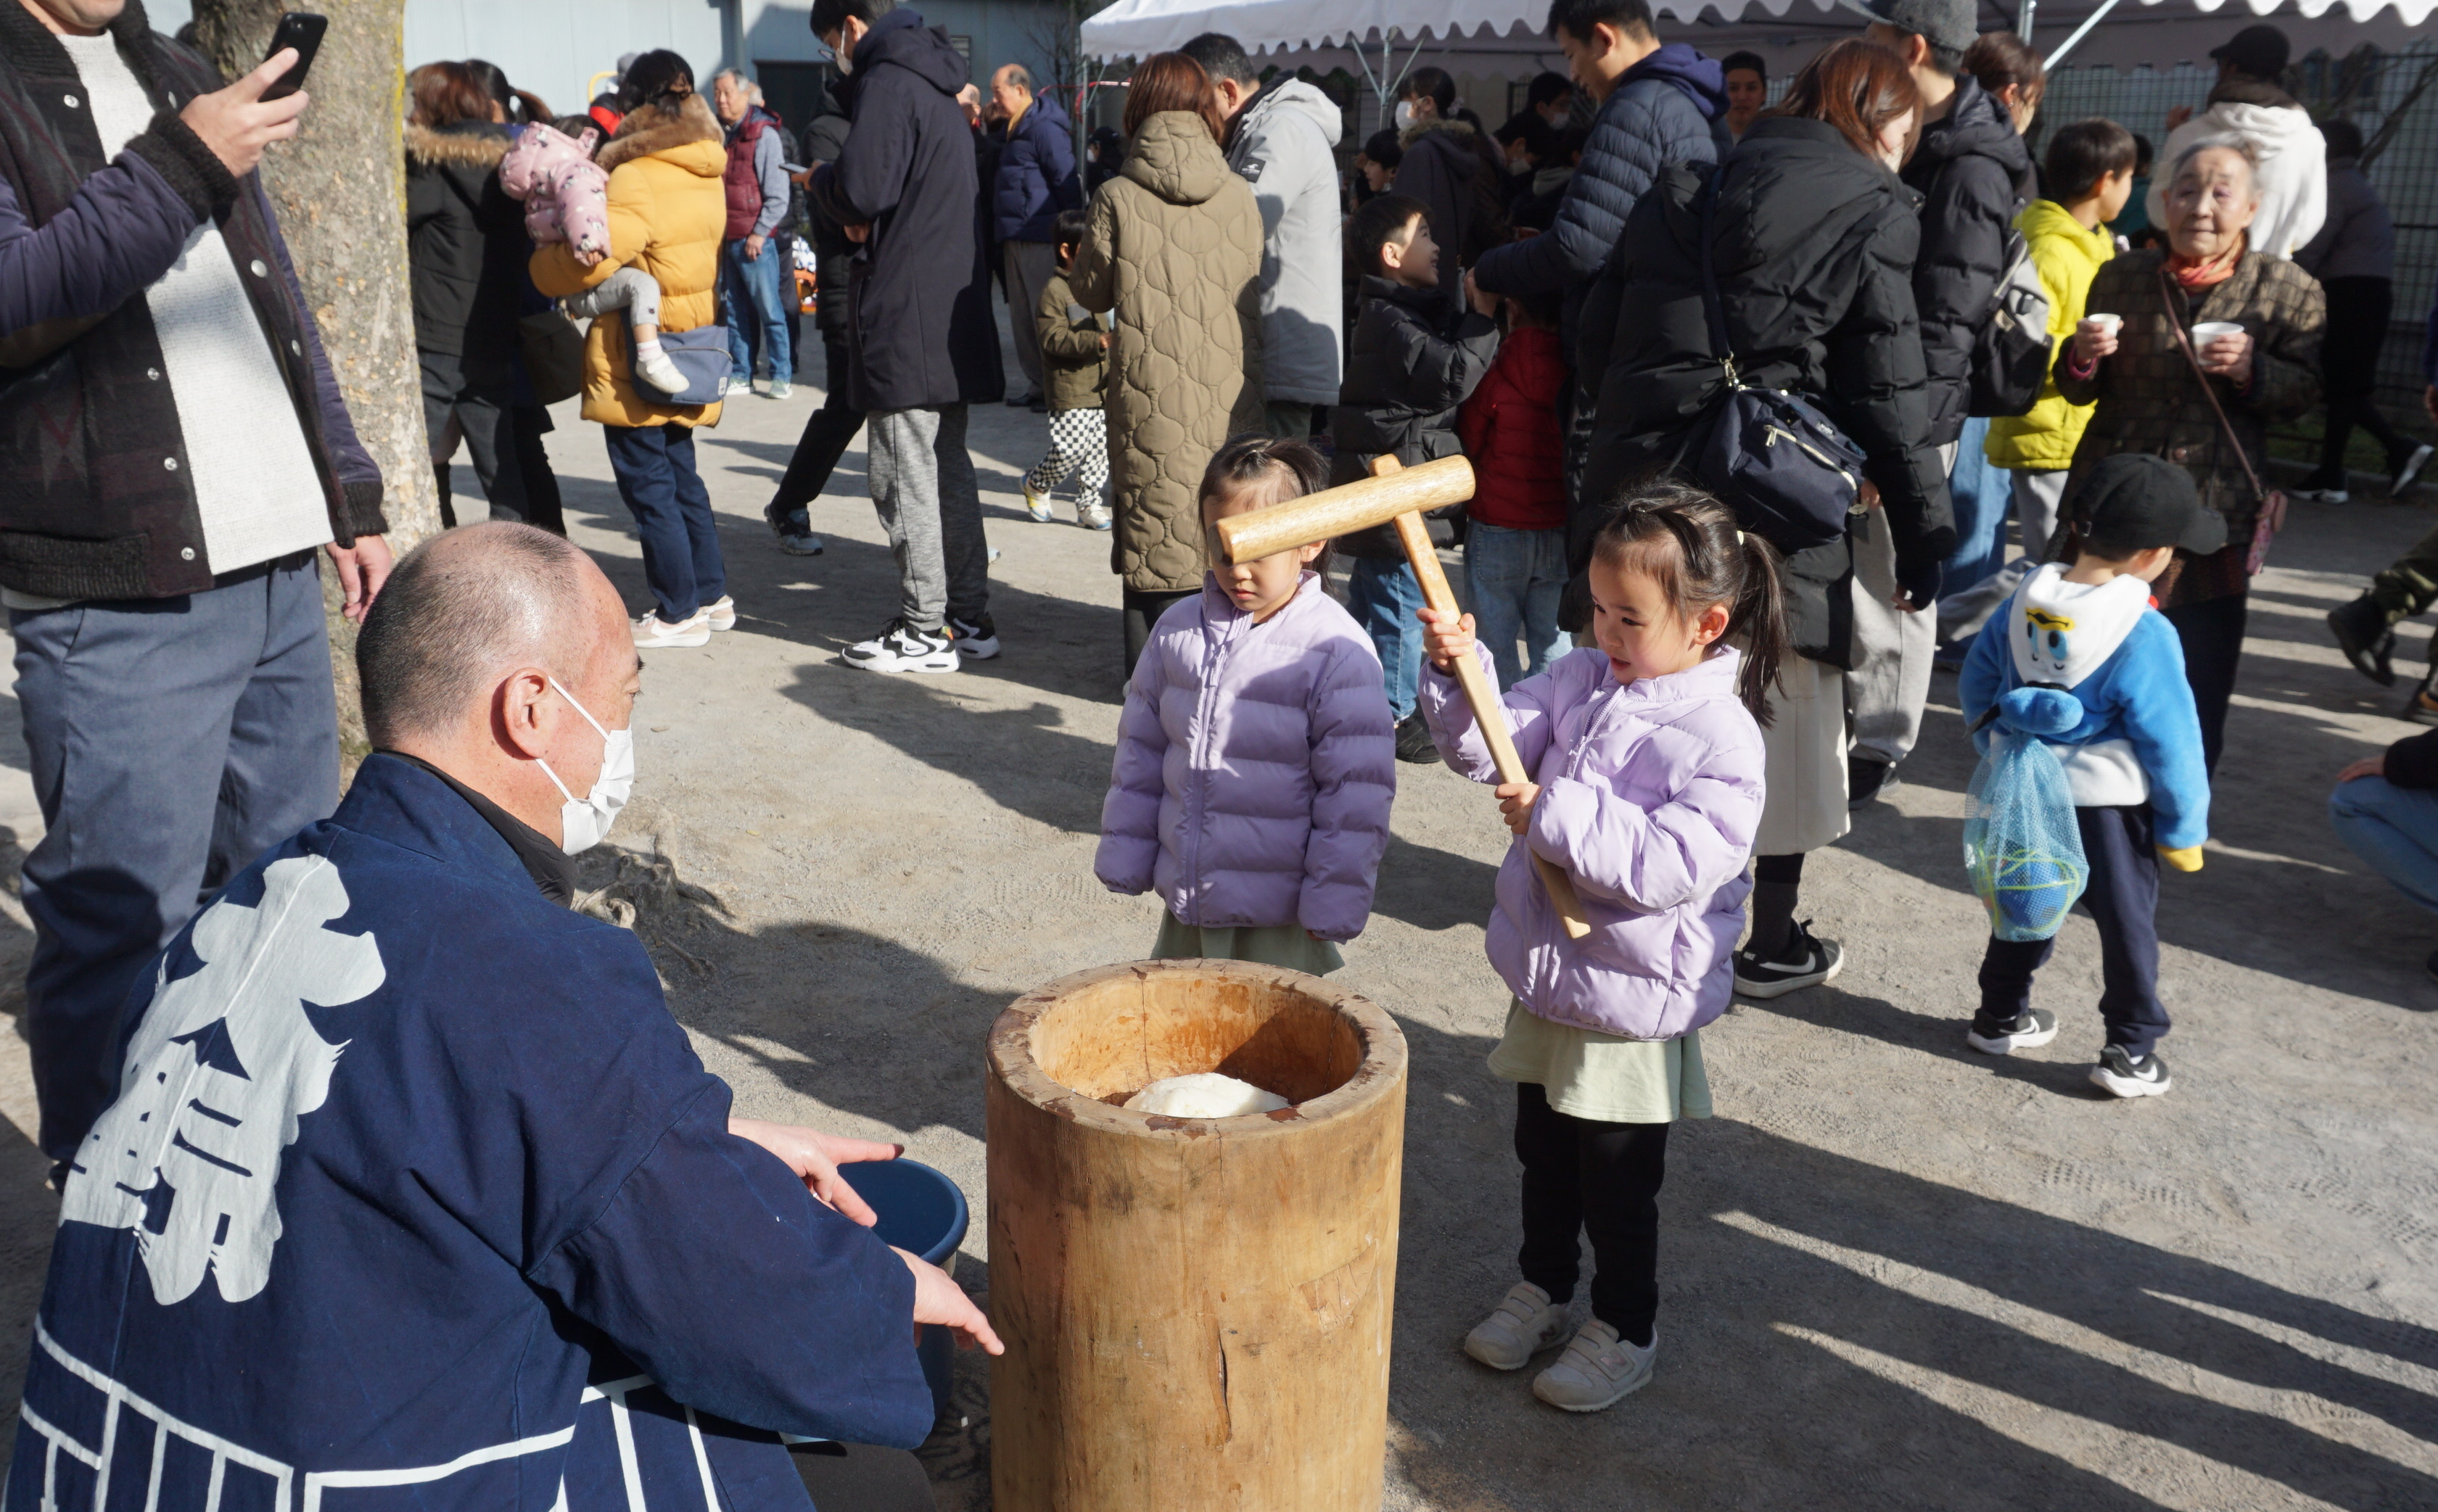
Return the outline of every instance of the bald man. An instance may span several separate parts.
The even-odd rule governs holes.
[[[880,1242],[837,1164],[894,1157],[896,1148],[730,1117],[731,1092],[695,1058],[633,934],[569,910],[573,857],[609,829],[634,776],[628,728],[641,671],[619,595],[580,550],[528,525],[494,522],[450,532],[407,555],[374,606],[357,646],[372,754],[335,814],[263,854],[173,940],[130,1004],[119,1094],[72,1162],[25,1393],[7,1512],[106,1505],[97,1476],[172,1506],[310,1504],[316,1486],[448,1505],[523,1509],[610,1505],[800,1512],[810,1503],[778,1434],[911,1448],[933,1418],[912,1344],[916,1323],[940,1322],[996,1350],[989,1326],[945,1275]]]
[[[1036,314],[1047,284],[1056,270],[1056,217],[1062,209],[1080,208],[1084,201],[1076,168],[1071,120],[1055,100],[1037,97],[1029,70],[1011,62],[992,75],[991,101],[1009,125],[991,187],[993,239],[1001,246],[1005,292],[1019,366],[1031,385],[1030,395],[1010,398],[1009,404],[1047,407]]]

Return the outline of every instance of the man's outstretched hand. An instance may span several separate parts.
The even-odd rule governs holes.
[[[915,1325],[940,1325],[953,1329],[959,1336],[961,1347],[979,1347],[993,1355],[1004,1354],[1004,1346],[980,1310],[947,1273],[902,1249],[895,1249],[914,1277],[915,1291],[912,1317]]]
[[[310,101],[303,90],[266,103],[260,97],[298,61],[295,48],[283,48],[253,71],[219,91],[195,97],[181,110],[180,118],[236,177],[242,177],[256,168],[269,143],[294,137],[299,131],[298,118]]]
[[[731,1116],[728,1127],[730,1134],[753,1143],[774,1154],[799,1177],[817,1199],[857,1223],[869,1227],[876,1223],[876,1214],[839,1172],[839,1165],[894,1159],[904,1151],[901,1145],[822,1134],[807,1128]]]

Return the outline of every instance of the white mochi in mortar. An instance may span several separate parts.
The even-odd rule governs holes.
[[[1284,1099],[1235,1078],[1213,1072],[1206,1072],[1163,1079],[1150,1083],[1125,1101],[1123,1107],[1157,1116],[1185,1118],[1218,1118],[1273,1111],[1289,1106]]]

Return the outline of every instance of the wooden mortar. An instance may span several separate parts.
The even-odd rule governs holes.
[[[1406,1069],[1405,1043],[1391,1018],[1363,997],[1299,972],[1239,961],[1169,960],[1109,965],[1059,979],[1016,1000],[991,1029],[986,1096],[991,1317],[1007,1348],[992,1373],[993,1506],[999,1512],[1172,1512],[1232,1507],[1266,1512],[1377,1512],[1382,1498]],[[1116,1105],[1154,1080],[1215,1069],[1288,1098],[1289,1109],[1215,1120],[1156,1116]]]

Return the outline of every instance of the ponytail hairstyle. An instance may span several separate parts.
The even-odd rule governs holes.
[[[1718,604],[1728,607],[1728,623],[1719,641],[1739,641],[1743,654],[1738,694],[1760,726],[1771,724],[1768,694],[1791,648],[1778,553],[1756,532],[1740,531],[1733,513],[1714,497],[1689,484],[1662,479],[1623,491],[1592,545],[1594,562],[1652,576],[1677,614],[1689,622]]]
[[[1232,438],[1219,448],[1207,467],[1198,489],[1197,509],[1206,508],[1213,499],[1265,484],[1273,490],[1271,503],[1280,503],[1321,491],[1328,486],[1329,466],[1317,449],[1304,440],[1246,433]],[[1334,549],[1334,542],[1325,542],[1321,553],[1305,567],[1327,579]]]

